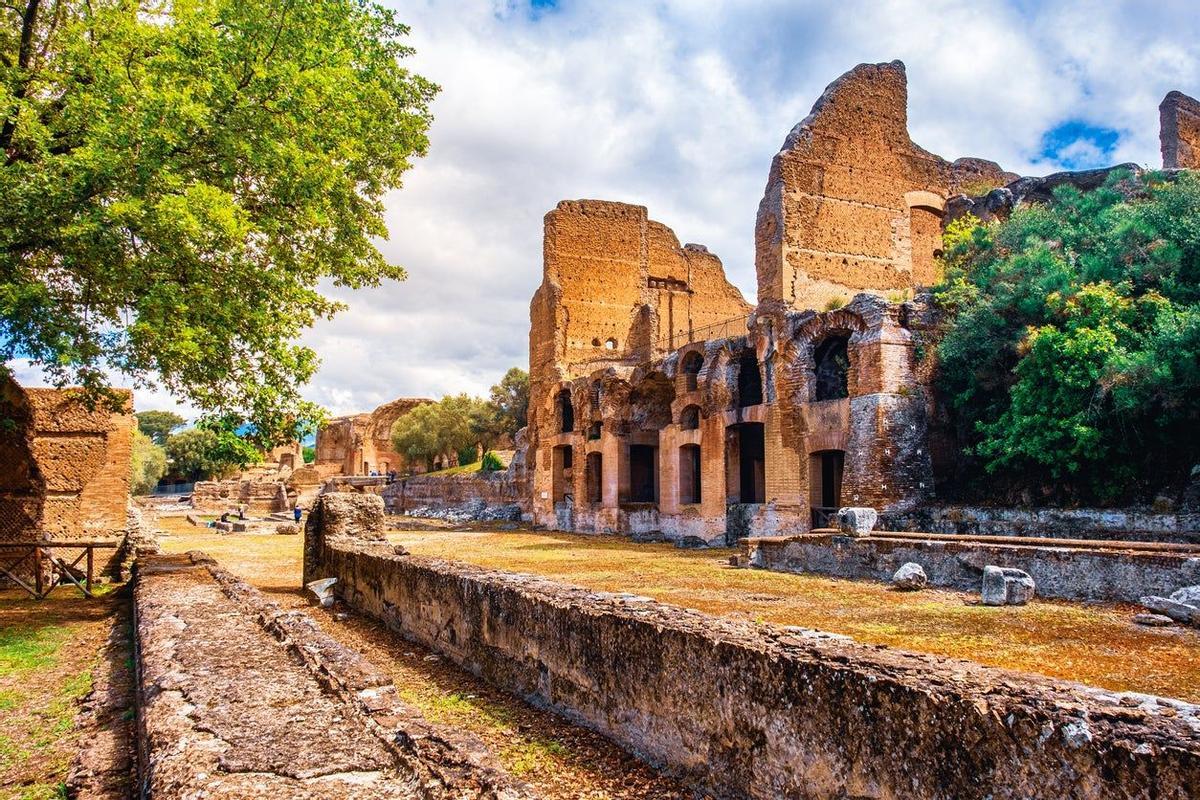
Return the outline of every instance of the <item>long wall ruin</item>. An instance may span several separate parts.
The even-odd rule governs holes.
[[[923,290],[936,283],[943,222],[949,207],[991,209],[994,189],[1014,187],[1005,195],[1018,203],[1052,187],[1053,180],[1019,179],[992,161],[970,158],[949,162],[914,145],[907,132],[907,86],[903,63],[861,64],[830,84],[807,117],[790,132],[771,164],[754,231],[759,302],[752,308],[725,278],[720,260],[700,245],[683,245],[642,207],[596,200],[563,201],[545,217],[543,281],[531,301],[529,451],[533,522],[564,530],[629,533],[659,532],[670,538],[730,544],[741,536],[791,534],[825,526],[839,505],[871,506],[890,516],[909,514],[934,500],[937,479],[953,468],[953,443],[938,429],[931,360],[922,357],[935,343],[935,312]],[[1194,167],[1200,104],[1174,91],[1161,106],[1163,158],[1168,167]],[[1080,185],[1104,181],[1104,170],[1080,174]]]

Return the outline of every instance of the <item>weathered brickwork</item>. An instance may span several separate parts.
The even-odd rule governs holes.
[[[316,452],[313,467],[324,478],[340,475],[366,475],[373,471],[383,474],[392,471],[402,474],[423,470],[423,465],[410,465],[405,457],[392,449],[390,438],[391,428],[397,419],[419,405],[433,401],[419,398],[399,398],[380,406],[371,412],[334,418],[317,432],[315,447]]]
[[[772,163],[756,226],[756,260],[759,302],[776,301],[793,308],[820,308],[832,301],[846,302],[857,292],[904,293],[937,281],[933,252],[940,247],[941,217],[948,196],[959,193],[978,194],[981,187],[1001,186],[1016,178],[991,162],[971,158],[949,163],[912,143],[907,132],[907,89],[904,64],[897,62],[859,65],[829,86],[806,118],[791,131]]]
[[[130,481],[131,438],[134,422],[129,391],[117,390],[127,408],[116,413],[103,405],[91,410],[69,390],[23,388],[10,380],[0,385],[0,418],[8,423],[0,427],[0,540],[52,539],[57,540],[118,540],[124,538]]]
[[[1172,91],[1165,97],[1160,106],[1160,135],[1163,164],[1164,168],[1182,168],[1193,169],[1200,168],[1200,101],[1176,91]]]
[[[887,520],[908,517],[934,500],[936,482],[953,474],[958,450],[933,391],[937,319],[925,289],[939,281],[937,261],[945,215],[1004,216],[1022,202],[1043,202],[1058,184],[1089,190],[1105,182],[1109,169],[1022,179],[989,161],[971,158],[949,162],[914,145],[907,131],[907,86],[903,63],[861,64],[830,85],[772,161],[755,228],[758,304],[753,313],[723,275],[719,261],[695,244],[680,248],[668,229],[648,219],[642,207],[592,200],[561,203],[545,217],[544,278],[531,303],[529,462],[532,519],[549,527],[582,531],[657,532],[671,538],[733,543],[739,536],[801,533],[826,524],[830,512],[843,504],[875,507]],[[1174,92],[1163,102],[1163,147],[1168,166],[1191,164],[1200,104]]]
[[[546,580],[431,559],[392,555],[379,545],[359,545],[343,536],[323,541],[319,530],[309,529],[305,548],[314,558],[313,574],[339,579],[334,589],[343,600],[499,686],[596,729],[654,763],[664,764],[714,796],[762,798],[1063,798],[1188,798],[1200,777],[1200,711],[1194,705],[1143,695],[1123,695],[967,663],[859,644],[842,637],[706,615],[632,596],[599,593]]]

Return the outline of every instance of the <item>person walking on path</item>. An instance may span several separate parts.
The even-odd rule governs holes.
[[[301,521],[302,513],[302,508],[298,502],[293,509],[294,519],[297,524]]]

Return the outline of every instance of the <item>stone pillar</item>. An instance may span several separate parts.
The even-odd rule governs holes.
[[[661,515],[677,515],[680,511],[679,480],[679,447],[678,426],[673,424],[659,430],[659,446],[658,450],[659,478],[659,511]]]
[[[384,531],[384,505],[381,496],[369,494],[335,492],[318,497],[311,510],[305,524],[302,580],[304,584],[327,577],[322,571],[323,550],[326,545],[337,544],[348,546],[371,543],[387,543]]]

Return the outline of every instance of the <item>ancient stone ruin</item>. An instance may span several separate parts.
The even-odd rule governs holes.
[[[130,392],[116,389],[122,410],[114,411],[102,404],[91,408],[80,399],[77,391],[21,387],[10,379],[0,381],[0,542],[29,541],[109,541],[118,544],[126,537],[132,436],[133,424]],[[116,548],[98,551],[103,557],[99,570],[115,569],[120,558]]]
[[[1061,182],[1091,189],[1103,182],[1107,169],[1022,179],[990,161],[971,158],[948,162],[912,143],[907,130],[907,87],[903,63],[861,64],[832,83],[786,139],[770,166],[755,229],[758,305],[752,308],[725,278],[720,260],[701,245],[679,245],[675,235],[639,206],[595,200],[563,201],[545,217],[543,281],[531,301],[529,449],[533,522],[563,530],[661,534],[669,538],[731,544],[742,536],[798,533],[837,525],[832,516],[843,506],[871,507],[890,520],[914,513],[933,502],[937,485],[953,467],[953,439],[940,428],[927,350],[936,344],[935,314],[923,290],[937,282],[942,227],[948,212],[1005,215],[1016,204],[1044,199]],[[1173,91],[1162,105],[1163,157],[1167,167],[1194,166],[1200,104]]]

